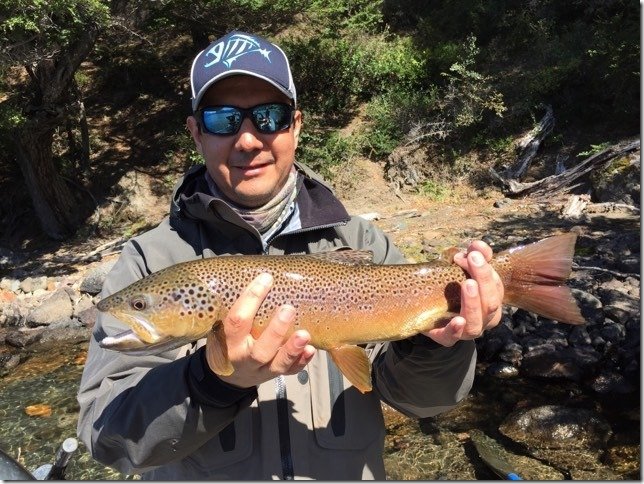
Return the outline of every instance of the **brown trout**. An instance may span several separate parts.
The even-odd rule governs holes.
[[[274,278],[274,285],[257,313],[251,333],[255,337],[260,336],[278,306],[287,303],[296,307],[297,315],[293,330],[304,329],[310,333],[312,346],[327,351],[347,379],[362,392],[371,390],[370,363],[359,344],[402,339],[444,324],[460,311],[460,284],[468,276],[457,264],[440,261],[425,263],[390,265],[373,264],[369,251],[340,250],[316,254],[271,256],[256,255],[221,256],[180,263],[151,274],[99,302],[97,310],[109,313],[129,326],[129,331],[104,338],[100,343],[101,347],[135,354],[158,353],[205,337],[212,330],[225,348],[222,320],[246,286],[260,273],[269,272]],[[564,284],[570,274],[576,234],[571,233],[543,239],[535,243],[509,249],[495,256],[491,263],[502,279],[505,290],[503,303],[523,309],[560,322],[582,324],[584,320],[569,288]],[[224,354],[216,373],[228,376],[234,370]]]

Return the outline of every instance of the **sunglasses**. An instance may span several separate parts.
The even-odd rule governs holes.
[[[224,136],[237,134],[244,119],[249,117],[257,131],[264,134],[269,134],[278,132],[289,128],[293,120],[294,107],[284,103],[267,103],[248,108],[241,108],[233,106],[208,106],[197,110],[197,116],[205,132],[213,135]]]

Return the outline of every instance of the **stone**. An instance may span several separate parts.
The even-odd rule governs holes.
[[[68,293],[63,288],[55,292],[27,315],[27,325],[32,327],[49,325],[53,323],[69,320],[71,318],[73,310],[72,303]]]
[[[611,427],[600,415],[591,410],[583,408],[574,408],[557,405],[546,405],[527,409],[523,409],[512,412],[500,425],[499,431],[509,438],[515,441],[536,449],[544,448],[553,449],[575,449],[579,450],[596,449],[604,449],[612,434]]]
[[[594,372],[600,360],[600,354],[590,347],[579,348],[575,347],[557,347],[549,342],[524,353],[520,369],[522,374],[531,377],[558,379],[564,379],[579,382],[588,375]]]
[[[80,291],[86,293],[93,295],[100,293],[106,276],[115,264],[117,260],[112,260],[98,265],[86,273],[80,285]]]

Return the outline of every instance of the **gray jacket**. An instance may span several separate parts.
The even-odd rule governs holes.
[[[374,391],[362,395],[343,378],[325,351],[318,351],[309,365],[297,375],[279,377],[250,390],[238,389],[219,380],[204,363],[204,340],[153,356],[130,356],[100,348],[97,341],[127,328],[113,317],[100,314],[94,329],[78,397],[80,408],[78,434],[96,460],[127,474],[141,474],[144,479],[270,479],[293,478],[335,479],[385,479],[383,452],[385,432],[380,400],[413,417],[431,416],[450,409],[469,393],[472,383],[476,358],[474,342],[464,341],[447,349],[420,335],[401,341],[366,346],[373,364]],[[373,250],[375,263],[405,263],[404,258],[383,233],[372,224],[358,217],[350,217],[330,189],[309,170],[299,165],[297,206],[298,228],[278,234],[263,245],[258,232],[242,220],[227,204],[207,194],[203,165],[190,170],[174,191],[170,215],[157,227],[129,241],[104,284],[102,296],[106,296],[151,273],[178,262],[228,254],[303,254],[346,247]]]

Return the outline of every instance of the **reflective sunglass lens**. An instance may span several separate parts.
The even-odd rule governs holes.
[[[238,131],[242,121],[242,115],[236,108],[222,107],[215,110],[203,110],[203,123],[207,131],[213,134],[232,134]]]
[[[201,109],[201,117],[205,131],[211,134],[220,135],[231,135],[237,133],[244,118],[250,117],[253,124],[258,131],[262,133],[274,133],[289,128],[291,123],[293,110],[291,106],[284,104],[275,103],[259,105],[248,109],[239,108],[232,106],[225,106],[209,107]]]

